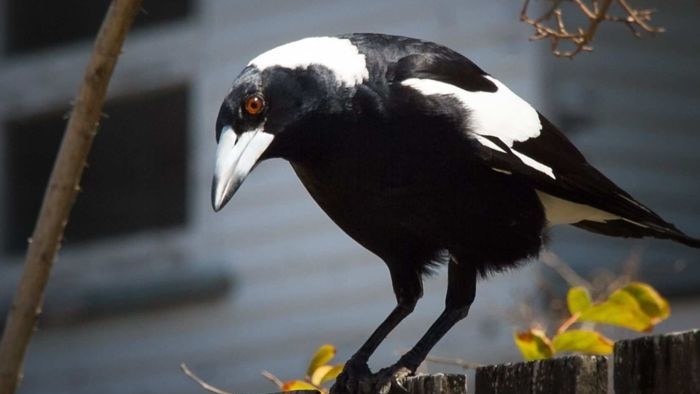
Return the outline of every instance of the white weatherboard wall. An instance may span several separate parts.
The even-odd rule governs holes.
[[[700,10],[695,3],[671,2],[660,6],[654,17],[655,24],[666,27],[667,32],[654,37],[635,39],[624,26],[609,26],[601,31],[592,54],[579,56],[574,62],[547,61],[544,68],[547,81],[543,86],[546,113],[551,113],[555,120],[564,118],[570,136],[590,161],[624,189],[691,236],[700,237],[700,156],[697,149],[700,144],[700,54],[697,45],[697,17]],[[700,295],[700,251],[670,242],[647,240],[626,241],[589,234],[569,227],[553,233],[553,249],[583,273],[606,267],[618,268],[635,247],[640,256],[643,279],[652,282],[668,294]]]
[[[443,43],[466,55],[537,107],[549,91],[539,89],[549,84],[538,59],[549,56],[525,39],[531,31],[517,21],[519,5],[511,2],[479,1],[446,1],[435,4],[416,0],[335,2],[316,1],[244,2],[199,0],[195,16],[186,23],[138,32],[129,38],[110,91],[113,95],[162,80],[189,81],[191,90],[189,226],[171,237],[153,234],[126,245],[117,240],[96,243],[79,252],[67,250],[61,261],[68,265],[71,259],[83,262],[130,255],[167,259],[170,252],[193,262],[226,261],[235,276],[234,291],[215,301],[102,319],[74,325],[38,330],[28,355],[22,393],[120,394],[127,393],[193,393],[200,389],[182,375],[177,365],[184,361],[208,382],[240,394],[275,391],[259,372],[266,368],[284,379],[301,377],[307,360],[317,346],[330,341],[339,347],[339,362],[355,351],[395,304],[385,265],[341,232],[312,201],[286,162],[278,160],[260,164],[222,212],[212,213],[209,193],[214,154],[214,123],[221,100],[238,72],[256,55],[279,44],[307,36],[366,31],[408,35]],[[511,340],[515,306],[533,292],[536,275],[532,266],[480,283],[475,304],[468,319],[455,327],[434,350],[434,354],[486,363],[518,359]],[[8,87],[16,79],[38,92],[43,85],[33,80],[32,69],[61,76],[41,83],[73,86],[78,81],[86,56],[88,44],[56,54],[39,55],[3,64],[1,82]],[[380,347],[371,363],[376,369],[396,361],[397,353],[413,345],[442,310],[446,278],[443,273],[426,281],[425,296],[415,311]],[[19,95],[6,111],[25,111],[33,97]],[[66,99],[47,88],[43,99],[59,102]],[[50,59],[60,72],[43,64]]]
[[[299,377],[315,347],[330,341],[339,347],[339,360],[350,356],[395,305],[385,265],[341,232],[311,200],[285,161],[273,161],[259,165],[224,211],[216,215],[211,211],[209,192],[214,151],[214,124],[220,102],[238,72],[256,55],[274,46],[306,36],[368,31],[408,35],[442,42],[467,55],[527,99],[537,102],[535,51],[525,39],[528,30],[517,23],[517,7],[496,2],[443,2],[438,6],[419,1],[329,3],[320,1],[242,3],[226,1],[199,1],[195,17],[182,26],[167,26],[131,35],[116,73],[112,93],[127,90],[130,84],[149,84],[159,76],[147,77],[129,65],[145,61],[153,63],[145,72],[190,82],[192,128],[190,138],[190,226],[166,245],[183,248],[185,258],[198,262],[228,261],[235,276],[234,290],[218,301],[103,319],[70,326],[49,328],[38,331],[28,356],[22,393],[190,393],[198,389],[179,372],[178,363],[185,361],[209,382],[239,392],[268,392],[274,388],[259,375],[264,368],[283,378]],[[437,354],[488,362],[515,358],[511,336],[510,308],[533,283],[533,271],[523,270],[480,284],[478,300],[468,321],[459,324],[435,350]],[[442,310],[445,284],[444,273],[426,280],[426,294],[416,311],[391,335],[372,360],[373,367],[387,366],[398,358],[396,353],[413,345]],[[82,59],[70,56],[66,63],[67,83],[76,83]],[[103,253],[118,257],[120,251],[109,252],[111,242],[102,242],[83,258],[87,260]],[[24,71],[19,64],[6,70],[22,77]],[[162,45],[152,45],[153,37],[162,37]],[[70,260],[70,250],[62,261]]]

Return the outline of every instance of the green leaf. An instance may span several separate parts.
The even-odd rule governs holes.
[[[643,332],[647,332],[651,330],[653,326],[651,319],[641,308],[639,302],[628,292],[621,289],[612,293],[608,299],[600,304],[594,305],[582,311],[579,317],[578,321],[587,321],[608,324],[623,327],[637,331]]]
[[[653,287],[647,284],[639,282],[633,282],[623,288],[622,290],[630,294],[636,299],[642,310],[651,319],[653,324],[657,324],[670,316],[670,307],[668,301],[661,296]]]
[[[529,331],[515,332],[514,335],[514,340],[521,353],[526,361],[545,359],[552,357],[553,351],[550,340],[542,330],[536,329],[530,329]]]
[[[318,387],[308,382],[301,380],[294,380],[292,381],[285,382],[281,388],[281,390],[285,392],[289,391],[302,390],[318,390]]]
[[[588,308],[592,305],[591,297],[588,291],[585,287],[579,286],[570,289],[567,294],[567,303],[569,311],[572,315],[579,313]]]
[[[557,335],[552,340],[552,345],[555,352],[579,352],[591,354],[604,355],[611,354],[613,350],[613,341],[595,331],[581,330],[570,330]]]
[[[333,345],[329,344],[324,344],[318,348],[316,352],[309,363],[307,371],[305,376],[312,376],[315,370],[319,367],[327,363],[334,357],[336,353],[336,349]]]

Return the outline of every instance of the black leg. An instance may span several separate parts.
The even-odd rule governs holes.
[[[413,311],[418,300],[422,295],[422,280],[419,272],[400,272],[390,267],[393,288],[397,299],[397,305],[383,322],[379,326],[368,339],[346,364],[343,371],[332,388],[330,393],[354,393],[363,391],[359,386],[364,383],[360,380],[365,380],[364,385],[370,384],[366,380],[372,375],[366,364],[369,358],[384,339],[401,321]]]
[[[403,355],[395,365],[380,372],[377,377],[377,385],[376,392],[385,392],[390,388],[386,385],[395,384],[396,378],[413,373],[423,361],[434,346],[456,323],[466,317],[470,307],[475,297],[477,270],[470,264],[460,264],[457,260],[451,259],[448,266],[448,285],[445,309],[438,318],[419,341],[410,351]]]
[[[413,311],[417,302],[422,296],[423,291],[420,273],[414,272],[401,274],[392,272],[392,284],[397,300],[397,305],[389,315],[373,333],[370,337],[352,357],[353,358],[366,363],[379,345],[392,330],[407,316]]]

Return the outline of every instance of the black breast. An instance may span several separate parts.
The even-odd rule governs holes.
[[[483,270],[501,268],[538,252],[541,246],[544,215],[542,207],[533,189],[523,182],[488,168],[472,152],[472,143],[449,117],[400,110],[385,118],[367,117],[324,124],[323,128],[310,127],[308,146],[317,146],[314,150],[290,160],[299,177],[314,199],[333,221],[358,242],[385,260],[398,260],[408,253],[424,255],[428,265],[429,258],[445,248],[455,254],[472,259]]]

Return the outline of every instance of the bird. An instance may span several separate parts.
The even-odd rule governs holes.
[[[356,33],[305,38],[270,49],[251,60],[235,79],[220,108],[216,122],[216,155],[211,195],[214,211],[221,211],[259,161],[280,157],[288,161],[313,199],[344,232],[387,264],[397,305],[347,363],[330,392],[335,393],[385,392],[392,387],[400,387],[400,380],[414,372],[436,343],[459,321],[466,317],[475,298],[477,278],[517,266],[538,256],[551,226],[567,224],[607,236],[664,238],[700,249],[700,239],[692,238],[642,204],[596,169],[557,127],[514,92],[460,53],[438,44],[413,38],[373,33]],[[412,311],[423,294],[422,279],[439,265],[447,265],[447,286],[444,310],[416,345],[391,366],[372,374],[366,363],[383,339]]]

